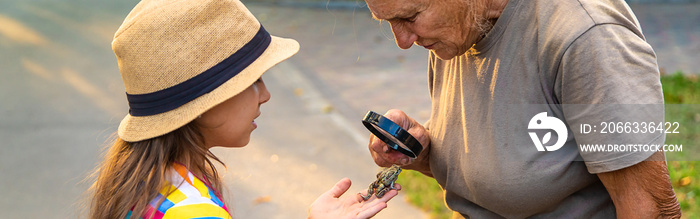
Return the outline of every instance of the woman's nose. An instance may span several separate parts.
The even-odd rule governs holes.
[[[414,43],[417,39],[419,37],[414,33],[404,24],[391,24],[393,34],[394,34],[396,42],[398,47],[402,49],[409,49]]]

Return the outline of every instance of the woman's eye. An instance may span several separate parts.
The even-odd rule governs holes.
[[[412,16],[407,18],[404,18],[404,20],[411,22],[415,22],[416,20],[416,18],[418,14],[416,14]]]

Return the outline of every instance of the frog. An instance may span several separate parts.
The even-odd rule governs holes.
[[[360,193],[360,195],[363,199],[365,201],[371,198],[372,194],[375,194],[377,198],[383,197],[385,193],[393,189],[395,189],[394,184],[402,170],[400,166],[394,164],[390,167],[384,169],[377,173],[377,178],[374,182],[369,185],[368,192],[366,196]]]

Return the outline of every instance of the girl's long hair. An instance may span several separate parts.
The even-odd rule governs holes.
[[[173,162],[183,162],[193,173],[199,173],[209,182],[211,187],[217,191],[222,191],[222,182],[210,158],[223,165],[223,163],[203,145],[204,141],[203,136],[194,123],[190,123],[174,131],[162,136],[137,142],[126,142],[117,137],[113,145],[108,149],[103,161],[92,174],[97,179],[90,189],[92,194],[89,203],[89,218],[96,219],[124,219],[130,210],[133,212],[130,218],[139,218],[143,216],[150,219],[153,215],[143,215],[150,201],[156,198],[158,193],[166,184],[166,177]],[[159,205],[164,200],[159,200]]]

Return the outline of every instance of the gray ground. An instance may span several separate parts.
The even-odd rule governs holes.
[[[227,194],[237,218],[304,218],[309,203],[343,177],[349,177],[354,183],[351,193],[364,189],[373,179],[377,168],[371,160],[366,148],[368,133],[358,122],[367,110],[383,112],[392,108],[401,108],[421,122],[428,118],[430,106],[425,73],[427,52],[419,48],[402,51],[394,45],[388,25],[371,20],[367,9],[341,10],[319,8],[278,6],[252,3],[248,6],[272,34],[296,38],[303,46],[298,55],[270,70],[264,77],[272,94],[272,100],[263,106],[263,113],[250,145],[241,149],[214,149],[228,166],[225,177],[230,189]],[[90,184],[80,182],[98,162],[101,148],[114,131],[127,110],[123,87],[110,45],[112,35],[136,1],[78,0],[51,1],[47,0],[16,1],[0,0],[0,83],[0,169],[0,218],[77,218],[81,195]],[[656,50],[661,68],[668,72],[679,70],[690,73],[700,73],[698,58],[700,51],[700,6],[696,4],[680,5],[633,5],[649,41]],[[398,197],[377,218],[425,218],[424,214]]]

